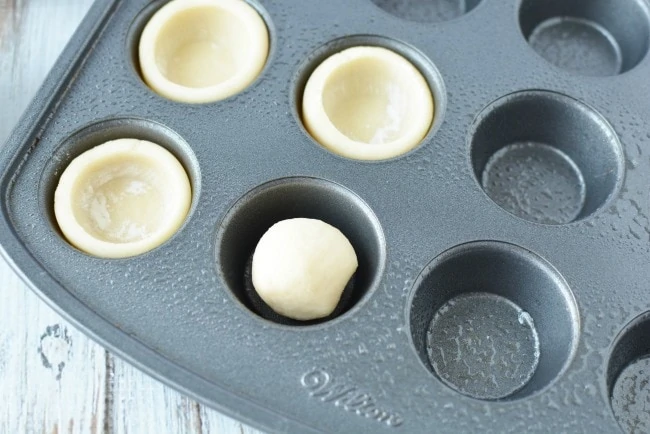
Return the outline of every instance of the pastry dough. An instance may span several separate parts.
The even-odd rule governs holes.
[[[252,273],[253,284],[260,297],[277,313],[286,317],[299,320],[310,320],[326,317],[334,311],[348,282],[358,267],[357,257],[353,247],[345,236],[336,228],[319,220],[299,218],[282,221],[271,227],[260,239],[253,256]]]
[[[157,93],[172,100],[189,103],[206,103],[224,99],[240,92],[252,83],[262,70],[268,57],[269,41],[268,31],[265,23],[256,10],[243,0],[172,0],[160,9],[148,22],[142,33],[139,46],[139,59],[141,72],[146,83]]]
[[[54,204],[55,216],[61,230],[69,242],[81,250],[95,256],[107,258],[122,258],[140,254],[159,246],[174,234],[184,222],[191,204],[191,185],[184,168],[171,153],[159,145],[146,141],[134,139],[121,139],[107,142],[85,152],[73,160],[62,174],[55,193]]]
[[[344,50],[328,58],[316,68],[307,82],[303,97],[303,121],[310,134],[326,148],[345,157],[363,160],[376,160],[392,158],[405,153],[417,146],[427,134],[433,121],[434,105],[432,93],[425,79],[416,67],[399,54],[381,47],[358,46]]]

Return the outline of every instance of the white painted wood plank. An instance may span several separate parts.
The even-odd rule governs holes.
[[[195,434],[265,434],[199,404],[157,381],[143,374],[135,368],[118,358],[109,355],[108,382],[109,395],[107,423],[108,432],[118,434],[147,433],[155,434],[162,433]]]
[[[0,143],[4,142],[10,130],[18,120],[24,109],[36,92],[46,75],[92,3],[92,0],[0,0],[0,75]]]
[[[145,375],[120,359],[114,358],[109,365],[109,388],[111,389],[112,401],[109,405],[109,432],[117,434],[142,433],[162,433],[195,434],[201,432],[200,414],[198,404]]]
[[[226,433],[249,434],[264,434],[264,433],[248,426],[240,423],[232,419],[222,415],[216,411],[201,405],[200,412],[202,432],[205,433]]]
[[[110,400],[107,404],[108,408],[108,432],[118,434],[145,433],[212,434],[264,434],[216,411],[201,405],[142,373],[127,363],[118,358],[110,356],[109,367],[109,381],[108,385]]]
[[[104,428],[105,382],[105,368],[106,354],[103,349],[72,328],[24,286],[3,260],[0,264],[0,397],[0,433],[102,433]]]

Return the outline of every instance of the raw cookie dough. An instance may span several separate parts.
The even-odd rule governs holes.
[[[54,205],[55,216],[60,228],[68,241],[81,250],[92,255],[107,258],[122,258],[140,254],[159,246],[174,234],[184,222],[191,204],[191,185],[184,168],[171,153],[159,145],[146,141],[134,139],[119,139],[102,144],[85,152],[73,160],[63,173],[55,192]]]
[[[328,58],[317,67],[308,80],[303,96],[302,113],[305,126],[312,136],[326,148],[345,157],[362,160],[376,160],[392,158],[405,153],[417,146],[427,134],[433,121],[434,103],[431,91],[426,81],[418,69],[402,56],[390,50],[379,47],[358,46],[346,49]]]
[[[289,318],[300,320],[311,320],[325,317],[331,314],[337,306],[344,288],[358,267],[358,261],[354,249],[346,237],[336,228],[319,220],[300,218],[281,221],[272,226],[260,239],[253,256],[252,273],[253,284],[260,297],[277,313]]]
[[[265,65],[269,50],[268,31],[265,23],[256,10],[243,0],[172,0],[160,9],[148,22],[142,33],[139,45],[139,62],[144,80],[153,90],[163,96],[176,101],[190,103],[205,103],[221,100],[240,92],[252,83],[260,73]]]

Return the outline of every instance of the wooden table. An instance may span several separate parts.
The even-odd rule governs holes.
[[[150,378],[97,345],[71,326],[29,290],[4,261],[0,258],[0,433],[188,433],[253,434],[258,432],[203,406]],[[0,144],[4,142],[69,38],[91,4],[93,0],[0,0]]]

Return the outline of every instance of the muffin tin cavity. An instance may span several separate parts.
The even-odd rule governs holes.
[[[191,187],[185,170],[171,153],[155,143],[131,138],[124,138],[104,143],[78,156],[65,170],[56,189],[54,205],[57,221],[67,240],[81,250],[98,257],[117,258],[133,256],[146,252],[162,244],[175,233],[185,220],[191,203]]]
[[[431,365],[441,380],[453,388],[466,395],[481,399],[498,399],[508,397],[522,388],[532,377],[538,365],[540,353],[537,331],[531,317],[517,305],[506,298],[494,294],[480,293],[467,293],[450,299],[435,313],[427,332],[427,351]]]
[[[109,258],[129,257],[146,252],[162,244],[178,230],[192,210],[200,191],[199,165],[189,147],[180,136],[160,124],[140,119],[115,119],[96,123],[76,132],[60,145],[45,168],[41,179],[40,194],[41,206],[54,229],[81,250],[93,255]],[[132,225],[120,229],[116,219]],[[111,203],[113,199],[118,200],[119,206]],[[83,206],[84,198],[91,201]]]
[[[621,0],[616,2],[615,7],[610,0],[524,0],[521,6],[519,17],[522,32],[532,48],[540,55],[552,64],[573,73],[589,76],[611,76],[625,72],[635,67],[644,57],[648,51],[650,40],[650,20],[647,5],[641,0]]]
[[[264,20],[256,10],[243,0],[172,0],[153,14],[144,27],[139,40],[138,56],[139,68],[146,83],[157,93],[172,100],[188,103],[206,103],[221,100],[241,92],[257,78],[266,63],[269,50],[269,33]]]
[[[617,190],[623,177],[624,165],[621,146],[615,132],[605,119],[589,107],[569,97],[546,91],[523,91],[506,96],[490,104],[478,117],[473,125],[470,138],[472,164],[476,178],[489,197],[505,210],[519,217],[532,222],[555,225],[568,223],[588,217],[602,207]]]
[[[579,318],[576,304],[568,285],[555,269],[540,257],[520,247],[500,242],[473,242],[450,249],[432,261],[419,276],[414,285],[408,317],[412,340],[418,355],[428,370],[449,387],[464,395],[483,400],[511,400],[526,397],[548,386],[565,370],[574,354],[579,334]]]
[[[607,372],[607,386],[613,412],[623,432],[633,434],[650,432],[650,414],[648,410],[650,402],[650,313],[644,313],[630,323],[615,341],[608,365]]]
[[[431,131],[439,126],[445,106],[444,88],[440,75],[432,64],[413,49],[396,42],[380,38],[359,36],[338,40],[318,50],[301,70],[298,82],[298,109],[306,129],[317,142],[330,151],[349,158],[361,160],[382,160],[399,156],[417,147]]]
[[[219,226],[216,245],[216,259],[219,273],[232,294],[254,314],[273,322],[288,325],[312,325],[330,320],[350,310],[375,289],[383,274],[386,252],[384,236],[380,224],[371,209],[361,199],[348,189],[332,182],[314,178],[286,178],[273,181],[258,187],[243,196],[228,212]],[[251,269],[253,253],[258,242],[264,233],[277,222],[298,217],[322,220],[340,230],[352,244],[358,259],[358,269],[346,287],[338,305],[331,315],[323,319],[308,321],[297,321],[276,314],[257,294],[252,284]]]
[[[461,16],[469,12],[477,6],[481,0],[372,0],[376,5],[391,14],[407,20],[425,23],[433,23],[451,20]]]

